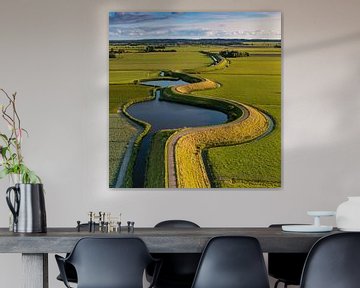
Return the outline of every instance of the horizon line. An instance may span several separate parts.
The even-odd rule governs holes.
[[[109,41],[135,41],[154,40],[244,40],[248,41],[259,40],[278,41],[281,41],[282,39],[283,38],[278,39],[264,38],[240,38],[143,38],[141,39],[109,39]]]

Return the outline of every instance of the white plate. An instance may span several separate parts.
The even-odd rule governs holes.
[[[309,211],[306,213],[310,216],[319,216],[317,217],[324,216],[335,216],[336,214],[336,212],[334,211]]]
[[[360,232],[360,228],[339,228],[339,230],[346,232]]]
[[[332,226],[328,226],[320,225],[322,226],[308,225],[283,225],[282,228],[283,231],[290,232],[329,232],[333,230],[333,228]]]

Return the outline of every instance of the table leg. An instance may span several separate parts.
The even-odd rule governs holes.
[[[22,262],[23,284],[23,288],[48,288],[48,254],[38,254],[22,253]]]

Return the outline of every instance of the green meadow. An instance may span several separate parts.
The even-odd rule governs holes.
[[[207,56],[199,53],[193,47],[180,49],[177,47],[175,52],[167,52],[131,53],[121,53],[114,59],[110,59],[109,61],[110,76],[112,71],[147,71],[145,72],[164,70],[181,70],[195,68],[209,65],[213,62]]]
[[[278,49],[277,56],[254,56],[232,59],[230,65],[226,69],[218,70],[200,75],[203,77],[211,79],[222,85],[217,89],[204,91],[198,91],[193,94],[204,95],[234,100],[242,103],[251,105],[265,112],[274,120],[275,124],[274,131],[269,135],[259,140],[240,145],[212,148],[207,151],[208,160],[211,168],[214,187],[227,187],[231,188],[240,187],[252,187],[256,188],[269,187],[281,187],[281,64],[280,49]],[[270,51],[274,53],[277,51]]]
[[[124,51],[116,54],[116,58],[109,59],[109,174],[110,187],[114,187],[119,169],[125,154],[132,140],[142,132],[143,128],[136,124],[121,110],[126,103],[150,99],[152,88],[137,84],[138,80],[159,77],[159,72],[167,70],[183,72],[211,80],[220,84],[218,88],[191,92],[195,96],[211,97],[234,101],[254,107],[267,114],[274,121],[274,130],[263,138],[236,145],[206,148],[203,154],[209,167],[209,176],[212,187],[221,188],[273,188],[281,186],[281,48],[276,48],[268,43],[257,43],[252,47],[231,47],[216,45],[180,45],[168,48],[177,52],[156,52],[142,53],[144,46],[114,45],[110,49]],[[173,133],[172,129],[156,133],[151,142],[147,164],[147,170],[145,186],[149,188],[165,187],[165,166],[167,162],[164,152],[167,140]],[[210,57],[200,51],[216,53],[227,49],[248,52],[250,57],[229,58],[219,66],[211,66],[212,62]],[[132,164],[130,164],[127,176],[131,175]],[[126,185],[131,186],[131,181],[127,180]]]
[[[145,184],[145,188],[165,188],[165,166],[166,162],[164,150],[165,150],[165,145],[167,140],[176,130],[163,130],[156,133],[153,138],[151,144],[147,165]]]
[[[211,148],[207,152],[207,156],[212,169],[212,176],[215,187],[240,188],[248,187],[265,188],[275,188],[281,186],[281,177],[280,173],[281,169],[281,132],[280,111],[279,107],[261,106],[258,108],[266,108],[267,113],[271,115],[275,121],[275,128],[273,132],[259,140],[239,145]],[[234,167],[230,170],[228,167]]]
[[[121,111],[122,106],[130,101],[143,99],[148,97],[150,88],[143,86],[131,84],[125,84],[121,85],[110,85],[109,90],[109,179],[110,187],[114,187],[119,169],[125,153],[132,138],[139,132],[137,126],[128,119]]]

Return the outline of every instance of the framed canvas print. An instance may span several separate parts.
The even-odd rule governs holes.
[[[114,188],[281,188],[281,12],[109,12],[109,186]]]

